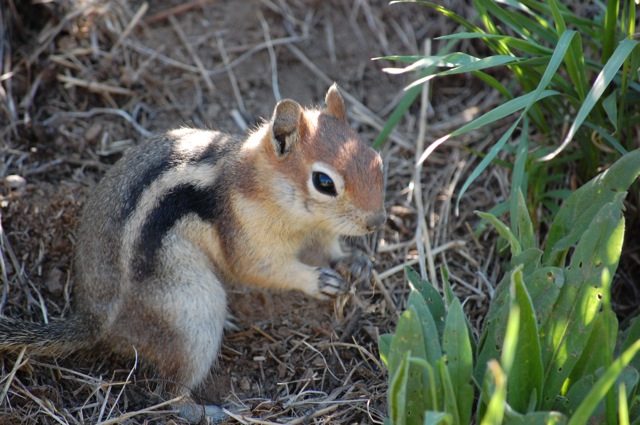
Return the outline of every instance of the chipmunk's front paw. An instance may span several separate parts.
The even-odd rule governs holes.
[[[357,250],[349,255],[335,261],[332,265],[345,279],[354,284],[363,281],[368,281],[370,278],[373,271],[373,265],[368,255],[361,251]]]
[[[319,274],[318,285],[319,297],[324,298],[329,297],[334,298],[341,294],[348,292],[348,285],[340,274],[335,270],[328,268],[318,268]]]

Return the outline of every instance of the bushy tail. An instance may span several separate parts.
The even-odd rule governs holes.
[[[78,318],[74,317],[64,320],[56,321],[49,324],[42,324],[16,320],[0,316],[0,350],[9,350],[14,351],[26,347],[30,353],[57,356],[62,356],[93,345],[93,338],[86,324]]]

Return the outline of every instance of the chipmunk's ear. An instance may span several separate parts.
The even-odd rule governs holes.
[[[344,101],[339,91],[336,82],[329,88],[325,98],[326,108],[326,112],[331,115],[339,119],[346,120],[346,110]]]
[[[292,100],[286,99],[279,102],[276,106],[273,114],[271,128],[271,140],[275,151],[278,156],[283,156],[289,153],[295,146],[301,136],[302,108],[298,103]]]

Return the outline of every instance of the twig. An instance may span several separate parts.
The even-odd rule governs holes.
[[[192,45],[188,42],[187,38],[179,24],[177,20],[174,15],[169,15],[168,19],[177,35],[189,53],[192,59],[197,67],[199,72],[204,80],[210,93],[214,94],[215,89],[212,81],[200,58],[194,50]]]
[[[130,33],[135,27],[138,23],[142,17],[148,10],[148,3],[144,2],[140,7],[124,30],[119,37],[117,41],[110,50],[109,54],[112,55],[115,51],[121,44],[125,38],[127,38]]]
[[[420,260],[417,258],[416,258],[405,261],[403,264],[399,264],[391,268],[386,270],[378,275],[378,279],[382,280],[387,278],[403,270],[405,266],[410,266],[416,264]],[[444,244],[435,248],[431,252],[433,256],[435,256],[442,252],[455,248],[457,248],[465,246],[465,242],[460,240],[456,240]]]
[[[8,392],[12,382],[18,369],[22,366],[22,360],[26,351],[26,347],[23,347],[18,356],[15,362],[14,366],[9,374],[6,378],[6,381],[1,394],[0,395],[0,405],[2,405]]]
[[[126,112],[122,110],[113,108],[95,108],[84,112],[60,112],[53,115],[41,123],[46,126],[51,125],[59,119],[62,118],[87,118],[101,114],[112,114],[120,116],[127,121],[144,137],[149,137],[153,135],[153,133],[147,130],[139,124]]]
[[[74,77],[68,76],[62,74],[58,74],[57,79],[62,82],[69,85],[81,87],[85,88],[92,92],[100,94],[106,94],[104,93],[112,94],[125,95],[132,96],[135,92],[125,88],[110,85],[103,83],[91,81],[82,80]]]
[[[216,35],[218,47],[230,81],[236,102],[241,113],[246,113],[246,109],[244,103],[235,75],[230,64],[228,56],[224,47],[224,44],[220,33],[217,33]]]
[[[132,412],[126,413],[115,418],[100,422],[96,425],[110,425],[114,424],[123,423],[128,419],[144,414],[157,413],[163,413],[165,412],[157,412],[157,410],[166,407],[171,407],[172,404],[181,402],[181,401],[188,396],[183,395],[166,401],[147,408]]]
[[[171,16],[177,16],[197,7],[216,1],[217,0],[193,0],[159,12],[146,18],[144,21],[144,24],[151,25],[169,18]]]
[[[421,278],[426,279],[425,258],[428,266],[429,278],[433,286],[437,286],[437,280],[430,239],[428,228],[426,223],[421,179],[422,177],[422,162],[418,162],[417,160],[424,147],[427,123],[427,114],[429,102],[429,98],[430,80],[423,84],[421,95],[421,106],[419,118],[419,127],[415,153],[417,166],[414,169],[414,190],[415,202],[417,210],[417,221],[416,236],[418,252],[420,261]],[[431,52],[431,42],[428,38],[425,42],[425,55],[429,56]],[[424,246],[422,242],[424,238]]]
[[[272,87],[275,99],[278,103],[281,99],[281,96],[279,88],[278,79],[277,61],[271,40],[270,35],[270,30],[269,26],[262,13],[258,9],[258,17],[262,26],[265,40],[270,60],[271,68],[271,73]]]
[[[0,211],[0,270],[4,284],[3,283],[2,294],[0,298],[0,314],[2,314],[7,297],[9,289],[9,282],[5,260],[4,252],[5,248],[4,247],[5,235],[3,226],[2,221],[2,214]],[[1,398],[0,403],[1,405]]]

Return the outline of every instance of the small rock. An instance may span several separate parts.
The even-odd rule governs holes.
[[[26,186],[27,182],[25,178],[21,176],[17,175],[8,175],[4,180],[6,186],[10,189],[16,190],[21,189],[22,189]]]

